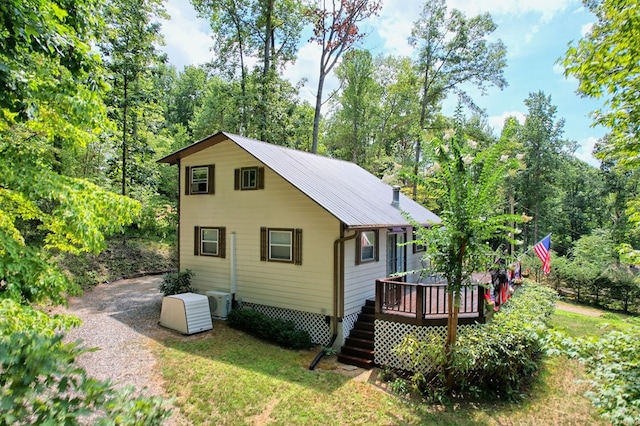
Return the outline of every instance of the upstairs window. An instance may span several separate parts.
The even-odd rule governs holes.
[[[194,229],[194,255],[219,257],[224,258],[225,256],[225,249],[226,227],[200,227],[196,226]]]
[[[378,230],[372,230],[370,231],[361,231],[356,241],[356,264],[359,264],[377,261],[379,260]]]
[[[302,229],[280,229],[261,227],[261,261],[293,263],[297,265],[302,265]]]
[[[264,189],[264,167],[249,167],[236,169],[235,168],[234,190],[251,190]]]
[[[214,178],[215,166],[213,165],[204,166],[186,167],[185,191],[185,195],[198,194],[214,194]]]

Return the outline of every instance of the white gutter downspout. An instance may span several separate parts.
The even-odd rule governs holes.
[[[230,292],[235,300],[235,295],[237,291],[237,276],[236,253],[236,232],[232,232],[230,235]]]

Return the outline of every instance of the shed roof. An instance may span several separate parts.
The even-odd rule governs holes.
[[[401,213],[405,212],[418,223],[425,225],[440,223],[440,218],[430,211],[403,194],[400,194],[399,207],[392,206],[392,188],[370,173],[353,163],[322,156],[268,143],[224,132],[209,136],[157,161],[163,163],[176,164],[180,159],[227,140],[235,143],[294,186],[350,228],[372,228],[406,226],[410,224]]]

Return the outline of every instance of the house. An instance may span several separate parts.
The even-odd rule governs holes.
[[[195,273],[192,283],[197,292],[218,291],[232,293],[235,302],[261,311],[271,316],[293,320],[298,326],[309,331],[314,343],[341,345],[349,334],[365,301],[374,298],[376,279],[387,277],[395,273],[420,269],[422,254],[419,246],[404,243],[412,241],[412,227],[403,212],[425,227],[441,221],[436,215],[355,164],[267,143],[228,133],[216,133],[157,161],[178,166],[180,186],[178,242],[180,270],[190,269]],[[409,274],[404,280],[414,282],[420,278],[417,274]]]

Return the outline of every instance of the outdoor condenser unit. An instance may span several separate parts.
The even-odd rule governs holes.
[[[222,319],[226,319],[231,309],[231,304],[232,298],[230,293],[228,293],[217,291],[206,291],[205,294],[209,300],[210,315],[215,318]]]
[[[160,325],[180,332],[187,335],[209,330],[213,328],[209,307],[208,296],[192,293],[185,293],[163,297]]]

